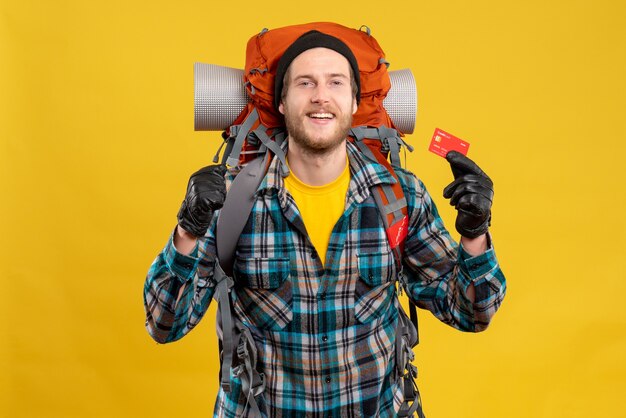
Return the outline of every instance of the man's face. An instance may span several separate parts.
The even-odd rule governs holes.
[[[303,151],[316,154],[324,154],[337,148],[346,138],[352,123],[352,115],[357,111],[357,104],[352,92],[349,62],[341,54],[326,48],[313,48],[302,53],[292,61],[288,70],[284,88],[287,92],[282,99],[278,109],[285,117],[285,121],[289,136]]]

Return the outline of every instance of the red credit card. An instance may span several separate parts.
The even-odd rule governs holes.
[[[429,150],[435,154],[445,158],[448,152],[454,150],[466,155],[469,148],[469,143],[457,137],[438,128],[436,128],[430,143]]]

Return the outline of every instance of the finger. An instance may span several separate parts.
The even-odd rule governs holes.
[[[478,217],[483,218],[487,217],[490,212],[491,208],[491,202],[483,197],[476,194],[470,195],[465,195],[460,198],[456,207],[459,212],[463,212],[471,214]]]
[[[476,183],[464,183],[455,189],[453,194],[450,197],[450,204],[456,207],[459,200],[462,196],[469,195],[473,194],[481,196],[490,202],[494,201],[493,200],[493,190],[480,184]]]
[[[192,174],[192,177],[205,174],[222,176],[223,177],[227,170],[227,168],[224,164],[220,164],[218,165],[211,165],[204,167]]]
[[[473,174],[466,174],[457,178],[444,189],[444,198],[450,198],[457,188],[464,183],[477,183],[482,185],[486,187],[492,188],[492,183],[490,179],[486,177],[480,176]]]
[[[226,195],[225,190],[212,190],[206,192],[203,197],[208,203],[211,209],[214,210],[220,209],[223,205],[225,200]]]
[[[450,163],[453,174],[455,178],[467,173],[486,176],[482,170],[470,159],[464,155],[459,152],[455,151],[449,151],[446,156],[446,160]]]
[[[454,191],[459,184],[459,182],[457,182],[456,180],[454,181],[444,188],[443,194],[444,198],[448,199],[453,195]]]
[[[207,170],[203,169],[194,174],[190,180],[191,189],[201,191],[214,189],[221,190],[225,190],[225,184],[224,173],[222,169],[216,169]]]
[[[216,171],[220,176],[224,176],[228,170],[227,166],[225,164],[221,164],[217,166]]]

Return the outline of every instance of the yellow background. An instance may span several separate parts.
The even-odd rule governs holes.
[[[440,195],[451,176],[446,161],[426,151],[435,126],[471,142],[470,154],[494,180],[496,190],[492,228],[498,255],[508,280],[508,297],[486,333],[464,334],[444,326],[427,313],[421,313],[421,343],[417,351],[421,389],[428,417],[626,417],[623,396],[626,391],[625,224],[624,156],[626,95],[626,7],[622,1],[479,1],[305,2],[153,1],[3,0],[0,6],[0,203],[0,417],[169,417],[210,416],[218,382],[214,306],[198,329],[178,343],[159,347],[145,333],[142,291],[146,270],[173,228],[189,174],[210,161],[220,134],[193,132],[193,63],[198,61],[242,68],[246,40],[262,28],[329,19],[354,28],[367,23],[385,50],[393,69],[412,68],[419,87],[419,111],[416,132],[407,138],[416,148],[407,163],[427,184],[450,228],[455,214]]]

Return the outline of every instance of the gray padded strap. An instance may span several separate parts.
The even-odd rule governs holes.
[[[220,212],[216,235],[216,244],[218,255],[218,261],[215,267],[214,278],[217,283],[214,298],[218,300],[219,309],[222,325],[222,344],[221,385],[225,392],[230,392],[230,372],[236,347],[240,364],[232,372],[241,378],[242,389],[246,395],[251,417],[262,417],[255,397],[264,391],[265,383],[263,376],[256,371],[257,351],[255,343],[249,330],[241,324],[237,325],[237,319],[233,317],[230,294],[235,281],[231,278],[234,261],[234,255],[237,242],[247,220],[254,202],[255,192],[263,178],[265,159],[257,158],[244,167],[232,183],[223,208]],[[223,267],[228,268],[228,276],[224,271]],[[225,259],[220,259],[219,254]]]
[[[218,259],[222,269],[228,276],[232,276],[235,250],[237,243],[250,214],[255,201],[255,193],[264,177],[266,160],[270,156],[267,153],[264,159],[260,157],[247,164],[235,178],[232,183],[227,194],[223,207],[220,212],[217,224],[216,235],[216,244]]]
[[[217,282],[215,297],[218,301],[222,324],[222,369],[221,384],[225,393],[230,391],[230,372],[236,347],[239,353],[242,342],[245,348],[243,352],[248,353],[251,349],[254,357],[251,361],[250,355],[244,356],[244,363],[237,367],[242,374],[241,366],[245,367],[249,383],[242,381],[246,386],[246,390],[252,394],[249,404],[254,417],[261,416],[254,398],[255,393],[260,393],[265,388],[263,379],[260,384],[258,374],[255,369],[256,361],[256,349],[251,335],[241,336],[241,332],[249,331],[244,327],[236,327],[235,320],[232,315],[230,292],[234,282],[232,278],[236,245],[250,214],[255,201],[255,193],[264,177],[265,165],[270,154],[266,154],[265,158],[257,158],[246,165],[235,178],[232,183],[219,216],[216,231],[216,246],[218,258],[215,269],[214,278]],[[249,338],[250,349],[247,348],[246,339]]]
[[[258,119],[258,113],[255,107],[251,113],[247,116],[242,125],[239,126],[237,130],[237,134],[233,144],[232,149],[226,161],[227,165],[234,166],[238,165],[239,159],[239,155],[241,152],[244,142],[248,135],[251,129],[254,124]]]

